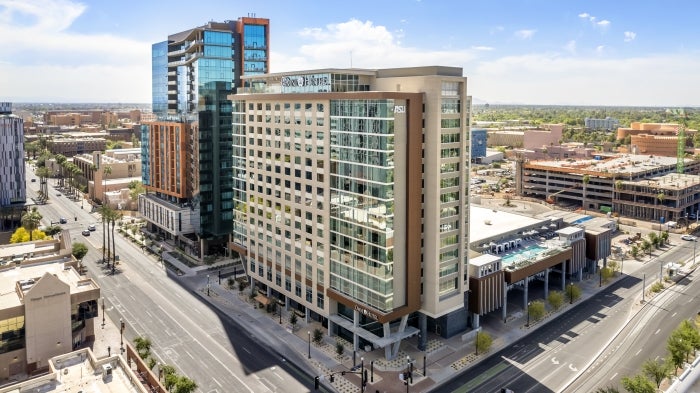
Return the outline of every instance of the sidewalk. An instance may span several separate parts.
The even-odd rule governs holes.
[[[398,356],[393,361],[384,360],[384,349],[352,352],[352,344],[336,336],[331,337],[319,322],[299,318],[295,330],[289,325],[289,310],[282,310],[281,324],[278,312],[270,313],[256,306],[256,302],[250,302],[246,290],[242,295],[237,289],[229,289],[225,279],[219,284],[217,279],[208,280],[209,269],[194,268],[172,261],[182,272],[182,276],[171,275],[195,291],[203,299],[229,315],[244,314],[245,318],[236,318],[246,329],[255,330],[256,335],[269,337],[271,342],[283,341],[287,344],[271,348],[287,359],[301,359],[296,365],[311,374],[320,376],[323,385],[333,387],[338,393],[358,393],[361,380],[359,375],[363,365],[368,371],[369,381],[365,391],[369,393],[403,391],[405,385],[398,377],[407,370],[409,357],[413,371],[413,380],[409,387],[410,392],[426,392],[449,380],[465,369],[472,366],[491,354],[510,345],[530,332],[545,325],[552,319],[572,306],[566,302],[558,313],[549,313],[543,320],[531,323],[531,328],[524,328],[527,316],[521,306],[510,301],[507,323],[503,323],[499,313],[482,317],[482,329],[495,339],[488,353],[476,355],[474,338],[470,335],[457,335],[446,340],[428,331],[426,351],[418,350],[418,338],[403,340]],[[580,303],[625,276],[619,274],[601,287],[596,277],[576,283],[581,290],[581,297],[575,302]],[[95,350],[98,355],[107,355],[106,347],[112,343],[112,354],[118,348],[119,330],[113,323],[110,334],[109,326],[104,338],[95,343]],[[643,265],[654,261],[670,249],[656,250],[652,257],[644,257],[640,260],[630,259],[624,260],[624,273],[634,272]],[[309,342],[316,328],[324,332],[323,341],[319,344]],[[336,354],[336,342],[342,343],[344,347],[343,355]],[[159,263],[157,255],[150,255],[152,262]],[[678,244],[677,234],[673,236],[672,246]],[[654,282],[654,278],[647,280],[647,287]],[[210,285],[207,297],[207,280]],[[331,384],[330,379],[331,374],[335,375]],[[311,358],[307,358],[310,346]]]

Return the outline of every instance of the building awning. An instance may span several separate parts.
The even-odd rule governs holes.
[[[266,306],[271,303],[270,299],[264,295],[260,294],[258,294],[255,298],[255,300],[261,304]]]

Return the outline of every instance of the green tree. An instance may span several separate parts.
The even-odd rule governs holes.
[[[540,300],[536,300],[529,303],[528,307],[529,317],[532,321],[537,321],[541,320],[544,316],[546,311],[544,303]]]
[[[313,331],[312,337],[313,341],[316,345],[321,345],[321,344],[323,340],[323,331],[319,328],[315,328]]]
[[[668,231],[663,231],[661,235],[661,245],[663,245],[668,242],[669,236],[669,235]]]
[[[625,389],[632,393],[655,393],[656,390],[653,384],[646,376],[642,375],[636,375],[633,377],[622,377],[622,383]]]
[[[128,187],[130,191],[130,198],[132,202],[137,203],[138,203],[138,201],[139,195],[145,193],[145,189],[141,181],[136,180],[129,183]]]
[[[606,283],[613,277],[614,273],[613,269],[610,267],[602,267],[600,271],[602,283]]]
[[[106,184],[108,176],[112,173],[112,167],[106,164],[103,168],[103,186],[102,205],[106,205],[106,195],[107,189]]]
[[[657,388],[659,388],[662,381],[666,378],[670,376],[671,367],[665,360],[659,360],[647,359],[642,366],[642,373],[656,383]]]
[[[553,291],[549,293],[548,301],[553,310],[556,311],[560,309],[563,304],[564,298],[564,294],[560,291]]]
[[[82,260],[86,254],[87,254],[88,250],[87,246],[83,243],[79,242],[77,242],[72,244],[72,255],[78,260]]]
[[[198,386],[194,381],[184,376],[180,376],[177,381],[175,385],[174,393],[190,393],[195,391]]]
[[[98,212],[101,218],[103,226],[103,245],[102,249],[103,253],[103,259],[102,257],[103,262],[107,262],[105,253],[108,251],[106,246],[107,244],[107,225],[109,218],[108,218],[111,213],[109,206],[103,204],[99,209]]]
[[[292,311],[290,314],[289,318],[289,322],[292,326],[292,331],[294,331],[298,322],[298,318],[295,312]]]
[[[670,362],[674,367],[674,376],[677,372],[677,369],[682,367],[685,361],[687,356],[692,351],[692,345],[684,339],[683,334],[676,328],[671,334],[667,340],[667,349],[670,355]]]
[[[630,250],[630,255],[634,258],[636,259],[639,253],[639,250],[637,246],[635,245],[633,245]]]
[[[694,350],[700,350],[700,333],[690,320],[683,320],[677,329],[680,333],[681,337],[689,344],[692,350],[687,353],[686,356],[690,355]],[[687,362],[688,360],[687,356],[686,358]]]
[[[649,255],[651,255],[652,245],[648,240],[644,239],[642,242],[641,247],[642,251],[646,253],[647,253],[648,251]]]
[[[33,241],[33,233],[39,226],[40,222],[43,217],[39,212],[37,208],[33,207],[30,211],[26,212],[21,218],[22,226],[26,229],[29,234],[29,241]]]
[[[336,341],[335,348],[336,353],[338,356],[339,357],[343,355],[345,349],[343,343],[339,341]]]
[[[487,332],[479,331],[476,334],[475,342],[476,352],[477,356],[480,352],[485,353],[489,351],[491,347],[493,342],[493,338]]]
[[[149,338],[139,336],[133,339],[135,347],[141,359],[145,359],[150,356],[152,343]]]
[[[587,174],[586,174],[582,177],[583,189],[583,206],[582,206],[585,212],[586,209],[586,198],[587,186],[590,181],[590,176]]]
[[[581,297],[581,291],[580,287],[574,284],[569,284],[566,288],[566,292],[567,298],[569,301],[571,303],[577,300]]]

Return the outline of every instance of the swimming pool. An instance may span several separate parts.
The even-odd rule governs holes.
[[[532,244],[513,253],[505,256],[502,259],[504,267],[512,264],[517,262],[521,260],[529,259],[535,256],[541,252],[547,249],[547,248],[534,244]]]
[[[593,217],[591,216],[585,216],[571,223],[573,225],[575,225],[580,224],[589,220],[593,219]]]

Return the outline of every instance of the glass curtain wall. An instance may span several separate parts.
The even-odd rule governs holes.
[[[331,100],[331,177],[330,181],[331,195],[330,225],[331,261],[330,284],[332,288],[355,300],[385,312],[393,309],[394,280],[393,273],[394,194],[394,137],[393,100]]]

